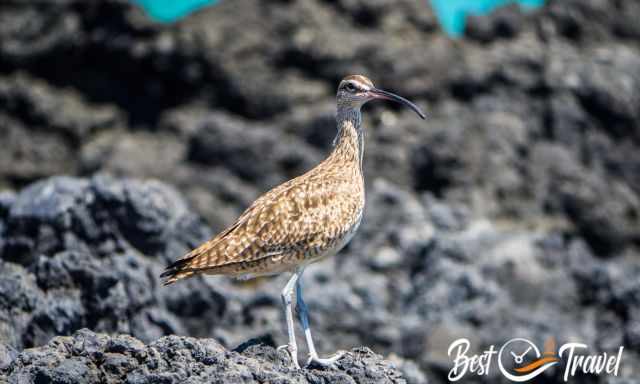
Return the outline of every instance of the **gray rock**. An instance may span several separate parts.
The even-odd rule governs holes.
[[[0,371],[6,370],[10,366],[13,361],[17,357],[18,353],[15,349],[8,345],[0,343]]]
[[[3,247],[0,253],[4,261],[0,266],[4,271],[0,280],[0,310],[3,311],[1,333],[3,341],[18,347],[42,345],[55,335],[69,334],[82,327],[108,331],[128,331],[148,341],[168,333],[181,332],[184,327],[159,303],[163,301],[154,288],[158,283],[157,276],[167,261],[207,238],[209,231],[198,217],[191,213],[176,191],[158,182],[119,181],[103,176],[90,179],[54,178],[34,185],[18,194],[11,202],[1,243]]]
[[[492,42],[498,39],[510,39],[516,37],[520,32],[525,23],[525,16],[520,10],[518,4],[511,4],[497,9],[489,15],[476,16],[472,15],[468,15],[465,30],[465,36],[471,39],[477,40],[484,43]]]
[[[30,181],[53,174],[107,171],[123,176],[156,177],[174,183],[217,230],[228,223],[262,191],[311,167],[327,152],[334,132],[332,100],[337,80],[348,72],[365,71],[380,84],[427,106],[432,118],[425,127],[411,115],[373,105],[367,116],[368,136],[366,178],[383,177],[407,188],[471,205],[471,209],[496,217],[558,217],[566,218],[599,255],[609,256],[632,247],[638,235],[638,169],[638,74],[637,24],[631,15],[638,6],[634,0],[621,1],[611,10],[598,0],[553,2],[535,12],[523,12],[516,6],[503,7],[489,16],[471,17],[466,37],[458,44],[442,38],[430,8],[411,1],[359,1],[274,3],[269,7],[267,23],[260,4],[248,0],[241,6],[224,4],[207,8],[174,26],[150,23],[138,8],[125,1],[105,1],[80,7],[64,0],[42,7],[12,4],[5,7],[6,27],[0,33],[0,50],[6,58],[0,97],[0,129],[11,149],[0,154],[0,184],[18,188]],[[532,148],[557,144],[572,155],[578,186],[587,185],[593,197],[580,196],[572,187],[557,189],[532,155]],[[613,196],[617,203],[600,204],[595,212],[584,212],[602,196]]]
[[[350,247],[336,258],[309,268],[303,279],[318,349],[324,353],[366,343],[377,351],[399,353],[406,361],[406,375],[416,382],[449,364],[441,354],[453,339],[477,334],[479,344],[498,344],[516,334],[542,341],[551,333],[560,340],[578,338],[597,348],[610,348],[620,344],[635,345],[635,319],[640,287],[635,283],[638,265],[631,259],[620,265],[595,257],[583,240],[566,240],[558,234],[537,234],[526,230],[497,228],[491,221],[470,217],[464,209],[454,207],[428,196],[420,200],[392,183],[379,179],[374,181],[367,198],[372,209]],[[174,233],[176,217],[192,215],[180,200],[167,200],[166,188],[158,183],[149,184],[101,177],[93,179],[50,179],[19,192],[9,208],[9,217],[28,217],[36,223],[62,232],[67,240],[56,246],[63,249],[50,252],[33,238],[33,247],[44,252],[27,252],[20,264],[5,259],[0,266],[0,327],[3,343],[19,349],[42,345],[55,335],[69,335],[83,327],[106,332],[127,332],[148,343],[164,335],[185,334],[201,337],[216,336],[227,348],[244,343],[248,337],[261,337],[273,344],[284,343],[283,321],[278,294],[287,276],[261,282],[257,291],[223,278],[191,279],[166,289],[160,288],[157,276],[166,264],[164,252],[171,243],[186,245],[170,235],[161,237],[153,245],[129,240],[123,233]],[[96,337],[88,353],[104,361],[102,367],[114,376],[145,381],[146,373],[134,369],[137,359],[119,355],[124,350],[142,350],[140,343],[122,335],[101,347]],[[98,245],[104,236],[79,236],[94,231],[118,240],[122,247],[106,253]],[[63,379],[68,372],[80,372],[84,354],[58,370],[45,373]],[[68,202],[93,194],[94,203],[85,206]],[[173,378],[156,359],[147,364],[159,364],[157,377]],[[108,216],[97,201],[110,201]],[[554,318],[553,326],[540,326],[548,318]],[[233,373],[234,377],[251,377],[244,371]],[[18,372],[16,378],[32,373]],[[250,353],[246,345],[238,349]],[[127,223],[119,217],[132,218]]]
[[[104,254],[127,248],[136,250],[148,256],[159,257],[184,251],[194,244],[206,238],[208,232],[199,218],[189,211],[184,201],[180,199],[177,191],[158,182],[114,181],[108,177],[98,176],[90,180],[61,177],[43,181],[32,185],[17,196],[5,220],[6,225],[5,242],[0,254],[5,259],[28,265],[33,262],[33,257],[40,253],[51,254],[61,250],[89,251]]]
[[[57,383],[91,383],[99,380],[108,383],[126,382],[131,383],[171,382],[178,381],[193,383],[207,381],[261,383],[266,381],[277,382],[314,383],[318,382],[355,383],[407,383],[394,364],[384,360],[367,348],[355,348],[337,363],[335,369],[310,369],[296,370],[290,368],[290,362],[284,353],[276,351],[273,346],[257,343],[245,345],[243,351],[229,351],[212,339],[200,339],[172,336],[161,338],[147,345],[129,336],[123,335],[108,336],[83,329],[68,337],[56,337],[43,347],[26,350],[11,359],[8,365],[0,367],[0,371],[10,383],[28,381],[36,382],[41,381]],[[421,377],[419,372],[412,377]]]
[[[209,115],[203,120],[194,122],[195,126],[193,134],[189,138],[188,159],[195,162],[215,166],[224,166],[244,179],[255,184],[269,186],[278,182],[272,178],[279,176],[278,171],[282,169],[288,170],[288,176],[299,175],[320,161],[320,156],[316,154],[312,148],[296,139],[291,137],[282,137],[274,136],[273,130],[267,127],[251,126],[238,120],[222,115]]]
[[[16,192],[0,193],[0,340],[18,352],[86,327],[99,332],[131,334],[146,343],[173,334],[215,338],[228,349],[257,337],[277,345],[286,342],[279,292],[288,276],[243,283],[213,277],[190,280],[162,289],[157,276],[166,264],[234,220],[261,192],[312,167],[329,151],[334,132],[334,97],[337,81],[347,73],[364,72],[380,86],[412,99],[427,110],[431,119],[423,123],[393,104],[368,104],[365,112],[367,205],[363,226],[351,244],[335,258],[309,268],[302,277],[320,354],[364,344],[381,354],[396,353],[408,380],[438,382],[451,365],[445,350],[454,338],[471,337],[476,345],[499,344],[519,334],[542,343],[549,334],[561,341],[581,339],[598,351],[625,344],[625,366],[638,366],[638,242],[640,226],[639,74],[638,1],[562,0],[526,14],[513,6],[470,20],[466,37],[454,42],[442,36],[432,12],[423,2],[386,0],[264,2],[239,0],[207,8],[176,24],[155,24],[127,0],[76,3],[67,0],[47,3],[7,2],[0,15],[0,141],[7,145],[0,155],[0,186]],[[91,355],[74,354],[58,371],[42,372],[41,381],[66,380],[65,372],[81,372],[92,361],[103,361],[111,376],[135,382],[182,380],[186,372],[169,372],[158,354],[145,359],[145,368],[136,371],[138,356],[106,349],[94,338]],[[277,372],[256,374],[255,364],[229,373],[229,380],[289,380]],[[272,349],[248,348],[245,352],[277,360]],[[32,380],[31,370],[13,375],[15,382]],[[86,177],[39,180],[59,173]],[[126,179],[87,175],[96,172],[111,173]],[[152,176],[174,186],[139,180]]]

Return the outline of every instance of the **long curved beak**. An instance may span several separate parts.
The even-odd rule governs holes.
[[[375,88],[371,88],[368,92],[371,96],[375,98],[389,100],[397,102],[406,106],[410,108],[420,116],[420,118],[425,119],[426,115],[412,102],[402,97],[392,93],[379,89]]]

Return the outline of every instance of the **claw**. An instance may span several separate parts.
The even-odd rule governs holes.
[[[327,367],[337,369],[336,362],[346,355],[346,351],[339,351],[331,357],[325,358],[321,358],[317,355],[310,355],[308,361],[307,359],[306,367],[317,365],[323,367]]]
[[[291,345],[290,344],[287,344],[277,347],[277,352],[279,352],[285,350],[289,356],[292,362],[293,367],[296,369],[301,369],[297,359],[297,349]]]

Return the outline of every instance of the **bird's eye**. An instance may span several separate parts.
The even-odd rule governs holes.
[[[356,87],[351,83],[347,83],[345,87],[346,90],[350,92],[354,92],[356,89]]]

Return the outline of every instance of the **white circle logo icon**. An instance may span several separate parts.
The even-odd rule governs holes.
[[[559,361],[555,353],[555,342],[551,339],[545,345],[545,351],[543,355],[536,345],[527,339],[521,338],[514,338],[505,343],[498,352],[498,363],[501,373],[508,379],[515,382],[522,382],[527,381],[537,376],[552,366],[556,365]],[[503,363],[503,358],[511,358],[517,368],[514,368],[515,374],[506,369]]]

